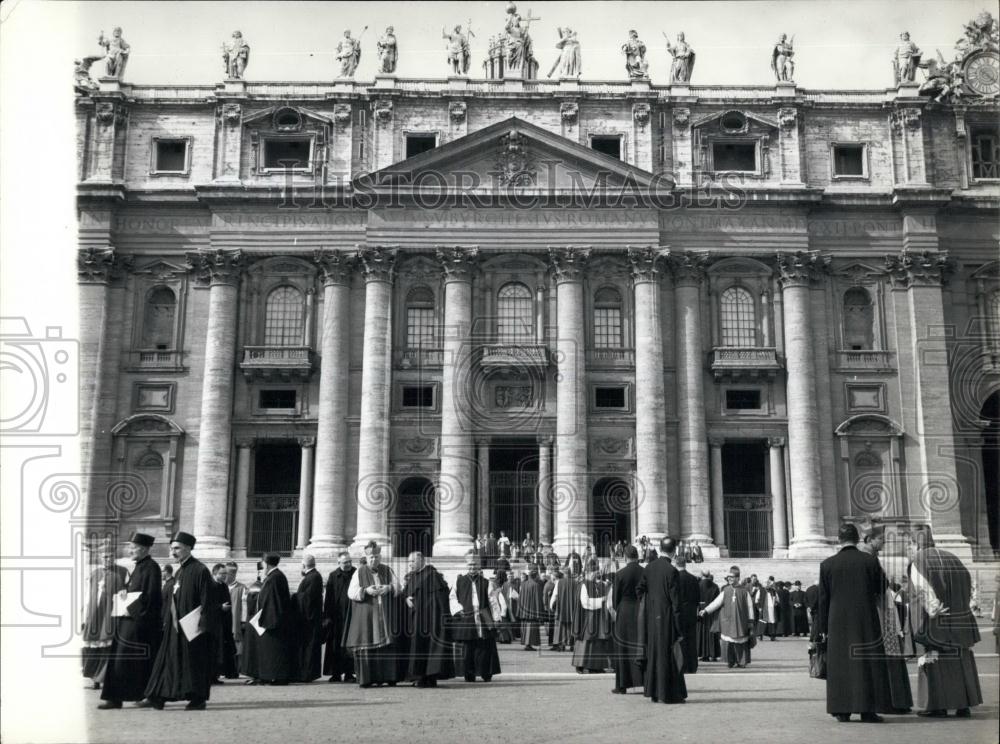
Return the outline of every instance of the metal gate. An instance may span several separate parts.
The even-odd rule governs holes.
[[[299,498],[298,494],[270,495],[251,495],[249,507],[249,529],[248,552],[249,556],[257,556],[267,552],[275,552],[287,556],[292,554],[297,536],[298,524]]]
[[[491,471],[489,475],[490,515],[490,530],[498,537],[502,529],[515,545],[519,545],[529,531],[537,541],[537,495],[538,475],[537,471],[518,470],[520,471]]]
[[[772,516],[771,496],[753,494],[732,495],[726,494],[724,498],[725,537],[730,556],[747,558],[760,557],[771,557],[773,545]]]

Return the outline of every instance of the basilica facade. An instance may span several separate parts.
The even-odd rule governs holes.
[[[818,557],[831,553],[840,522],[931,523],[939,542],[964,555],[990,555],[998,546],[998,400],[1000,396],[1000,139],[995,96],[936,103],[907,81],[884,90],[806,90],[789,81],[751,88],[648,81],[412,79],[383,74],[371,82],[227,82],[197,86],[146,85],[109,78],[77,90],[81,361],[86,509],[92,524],[165,536],[181,528],[197,535],[200,555],[246,557],[268,550],[324,556],[377,539],[398,554],[414,548],[436,556],[462,556],[477,534],[502,532],[566,550],[673,534],[719,556]]]

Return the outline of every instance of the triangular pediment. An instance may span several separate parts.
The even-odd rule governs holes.
[[[360,178],[359,188],[379,190],[452,191],[491,193],[518,190],[540,192],[582,189],[589,191],[653,188],[671,189],[672,183],[641,169],[515,117],[505,120]]]

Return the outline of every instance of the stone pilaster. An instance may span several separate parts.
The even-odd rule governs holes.
[[[251,439],[241,439],[236,442],[237,456],[236,476],[234,502],[233,538],[232,545],[233,552],[245,556],[248,547],[247,540],[247,523],[248,519],[251,465],[255,440]]]
[[[786,498],[784,460],[783,450],[785,446],[785,439],[781,437],[774,437],[767,440],[769,452],[770,483],[772,502],[773,558],[787,557],[788,537],[786,518]]]
[[[710,453],[712,528],[714,540],[720,551],[721,556],[729,555],[726,546],[722,457],[722,448],[725,443],[725,439],[721,437],[709,437]]]
[[[324,287],[324,312],[322,324],[319,403],[317,419],[316,466],[312,519],[312,534],[308,545],[310,553],[318,557],[331,557],[346,547],[346,518],[348,500],[346,451],[348,439],[347,422],[349,391],[348,385],[349,349],[350,286],[355,257],[332,251],[317,251],[313,256],[320,269]]]
[[[242,147],[242,136],[243,132],[242,119],[243,112],[241,102],[224,99],[219,102],[216,111],[216,150],[218,154],[216,158],[214,180],[221,182],[231,182],[238,183],[240,179],[240,159]]]
[[[913,104],[894,108],[889,115],[893,161],[896,186],[927,186],[927,170],[922,121],[922,110]]]
[[[816,397],[816,372],[812,347],[811,302],[811,286],[825,266],[824,262],[817,254],[799,252],[794,254],[778,254],[778,267],[783,288],[784,330],[787,376],[786,386],[791,492],[794,520],[789,556],[794,557],[822,557],[829,554],[831,546],[825,532],[823,508],[824,493],[821,473],[819,419]]]
[[[359,247],[358,257],[366,282],[361,409],[360,422],[358,480],[356,489],[357,505],[357,526],[352,551],[360,552],[370,539],[385,544],[388,540],[386,529],[386,510],[393,501],[388,470],[389,405],[390,399],[391,367],[389,363],[390,343],[391,294],[396,254],[395,249],[381,246]]]
[[[125,142],[127,137],[129,112],[124,95],[120,92],[112,92],[95,98],[93,127],[90,143],[90,157],[86,159],[87,169],[85,176],[85,181],[103,183],[120,182],[124,175]]]
[[[444,273],[445,292],[441,416],[441,463],[436,495],[439,530],[434,546],[434,556],[461,556],[472,548],[471,524],[476,451],[468,417],[462,415],[469,410],[468,390],[471,378],[472,281],[479,250],[473,248],[449,247],[438,248],[436,254]]]
[[[560,556],[575,550],[581,553],[589,537],[590,519],[589,469],[587,439],[587,399],[588,393],[586,376],[583,284],[585,269],[591,249],[579,247],[550,248],[550,259],[557,286],[557,340],[556,344],[557,384],[556,460],[552,491],[555,531],[553,547]]]
[[[552,545],[553,525],[552,498],[551,489],[552,484],[551,469],[551,453],[553,438],[549,436],[538,437],[539,453],[538,482],[538,508],[539,512],[538,533],[538,542],[540,547],[548,547]]]
[[[683,539],[696,541],[703,545],[712,545],[709,485],[706,468],[708,456],[703,377],[704,358],[702,336],[701,303],[701,289],[705,276],[706,256],[685,251],[685,253],[671,255],[670,261],[675,287],[677,355],[677,386],[681,521],[680,531]]]
[[[228,555],[227,521],[231,448],[231,434],[238,306],[238,288],[243,260],[241,251],[217,250],[187,253],[188,264],[200,284],[209,286],[209,312],[203,376],[196,479],[196,493],[193,530],[198,542],[198,555],[208,557],[224,557]]]
[[[476,437],[477,455],[477,532],[484,535],[489,531],[490,506],[489,499],[489,448],[490,440],[486,437]]]
[[[666,421],[662,332],[660,272],[663,268],[665,249],[649,247],[640,249],[629,249],[635,296],[635,318],[636,434],[636,481],[633,498],[637,500],[637,534],[646,535],[654,544],[669,533],[668,506],[669,498],[666,459]]]
[[[314,459],[316,442],[316,437],[301,437],[297,439],[301,449],[301,459],[299,505],[298,537],[296,548],[303,551],[310,542],[313,508]]]

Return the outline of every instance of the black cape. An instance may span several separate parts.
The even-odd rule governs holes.
[[[442,576],[431,565],[426,565],[421,569],[406,575],[405,597],[413,599],[413,606],[408,618],[409,658],[406,680],[418,680],[425,677],[446,679],[454,677],[454,649],[447,636],[446,629],[446,619],[450,616],[449,601],[449,589]]]
[[[295,675],[295,648],[294,644],[296,619],[294,607],[286,577],[280,569],[274,569],[266,575],[258,599],[259,625],[265,629],[264,635],[259,635],[257,644],[258,662],[258,679],[269,682],[288,682]]]
[[[348,570],[336,569],[329,574],[324,600],[324,628],[326,640],[322,674],[338,677],[354,673],[354,663],[344,644],[347,629],[350,623],[351,603],[347,593],[351,578],[356,570],[353,566]]]
[[[321,676],[321,657],[323,641],[323,583],[320,574],[314,568],[303,577],[298,587],[295,598],[299,622],[298,645],[298,679],[302,682],[311,682]]]

